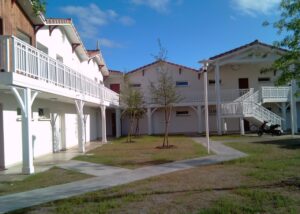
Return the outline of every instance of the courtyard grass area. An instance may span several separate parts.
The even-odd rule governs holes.
[[[21,181],[10,181],[0,182],[0,196],[3,195],[19,192],[27,191],[35,189],[40,188],[67,183],[80,180],[85,179],[92,177],[92,176],[72,171],[63,169],[57,167],[53,167],[47,171],[28,176],[28,177]]]
[[[222,164],[201,167],[177,172],[151,178],[106,190],[95,192],[72,198],[66,200],[62,200],[19,211],[21,213],[37,213],[41,212],[46,213],[202,213],[200,214],[214,213],[300,213],[300,172],[299,168],[300,164],[300,139],[293,139],[291,140],[286,140],[250,143],[246,142],[241,143],[237,142],[227,143],[231,146],[249,154],[248,157]]]
[[[132,169],[141,167],[166,163],[174,161],[198,157],[202,156],[207,155],[205,148],[195,142],[190,138],[183,136],[169,136],[169,144],[176,146],[170,149],[157,149],[156,146],[161,146],[163,141],[163,137],[159,136],[141,136],[133,139],[135,141],[132,143],[126,143],[126,138],[122,138],[112,141],[112,143],[106,144],[101,147],[95,149],[91,151],[84,155],[76,157],[75,160],[85,161],[90,162],[96,163],[100,163],[113,166],[122,167]]]

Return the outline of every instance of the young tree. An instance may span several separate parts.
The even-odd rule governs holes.
[[[143,109],[144,100],[143,95],[140,91],[133,89],[130,85],[129,81],[125,78],[123,86],[120,94],[121,102],[124,105],[125,109],[122,114],[123,118],[125,116],[129,118],[129,127],[127,139],[127,142],[132,142],[132,135],[134,127],[134,122],[136,122],[136,127],[138,127],[138,123],[140,118],[142,118],[145,112],[144,107]],[[135,129],[138,130],[138,128]],[[134,133],[137,134],[137,132]]]
[[[283,85],[287,84],[292,80],[300,80],[300,14],[300,0],[282,0],[280,4],[280,13],[281,11],[280,19],[272,24],[274,28],[278,29],[278,34],[284,35],[283,39],[279,41],[274,42],[275,46],[279,48],[287,49],[287,51],[278,58],[274,62],[271,66],[262,70],[262,72],[276,71],[280,71],[282,72],[276,82],[277,85]],[[271,23],[265,22],[264,23],[265,27]]]
[[[167,49],[163,48],[159,40],[158,42],[159,48],[159,52],[157,56],[154,56],[155,58],[158,62],[159,75],[158,79],[156,83],[152,82],[150,82],[150,90],[152,98],[153,101],[157,104],[161,105],[164,111],[164,118],[165,122],[164,131],[164,138],[162,147],[167,148],[169,148],[169,140],[168,138],[169,130],[168,130],[170,122],[172,109],[173,105],[181,100],[181,96],[176,92],[176,87],[171,75],[168,74],[168,70],[164,66],[167,54]]]
[[[32,4],[33,12],[34,10],[35,15],[39,15],[39,13],[45,13],[46,11],[46,1],[44,0],[31,0]]]

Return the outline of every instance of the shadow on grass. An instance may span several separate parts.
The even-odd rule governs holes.
[[[296,177],[297,178],[292,178],[278,182],[269,184],[259,185],[243,185],[228,187],[214,188],[192,189],[187,189],[164,191],[154,191],[141,193],[127,192],[119,194],[108,195],[104,196],[97,196],[97,193],[92,193],[91,197],[84,197],[84,202],[89,202],[98,203],[104,201],[111,200],[120,199],[131,196],[134,197],[139,197],[137,198],[144,197],[154,195],[174,194],[181,193],[198,193],[212,191],[232,191],[244,189],[254,190],[257,189],[265,189],[289,187],[293,187],[300,188],[300,178]]]
[[[280,148],[295,150],[296,149],[300,149],[300,139],[288,139],[283,140],[277,140],[267,141],[253,142],[251,143],[258,144],[263,144],[268,145],[273,144],[271,145],[276,145]]]

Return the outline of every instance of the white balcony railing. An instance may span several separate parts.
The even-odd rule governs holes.
[[[265,86],[261,88],[261,93],[262,99],[274,99],[272,100],[280,99],[284,99],[288,100],[289,98],[290,91],[290,87],[279,87]]]
[[[102,101],[107,101],[115,105],[119,105],[119,95],[109,89],[86,76],[70,68],[59,61],[52,58],[43,52],[37,49],[13,36],[0,36],[0,67],[1,71],[10,71],[44,82],[45,84],[49,84],[74,91],[86,96],[90,96],[98,99]]]

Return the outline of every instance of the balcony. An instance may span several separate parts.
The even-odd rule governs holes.
[[[102,84],[98,83],[77,71],[50,57],[48,55],[13,36],[0,36],[0,66],[1,74],[0,83],[6,85],[10,85],[18,87],[28,87],[35,90],[74,99],[78,99],[95,104],[103,104],[109,106],[119,106],[119,95],[107,88]]]
[[[196,105],[200,103],[204,104],[204,93],[201,91],[189,91],[189,93],[185,93],[179,90],[176,92],[181,95],[181,99],[179,103],[176,104],[179,105]],[[231,102],[248,93],[251,89],[223,89],[220,94],[221,94],[221,101],[222,103]],[[215,91],[208,91],[208,102],[211,104],[216,104],[216,95]],[[146,98],[146,103],[149,105],[155,105],[155,103],[148,95]]]

